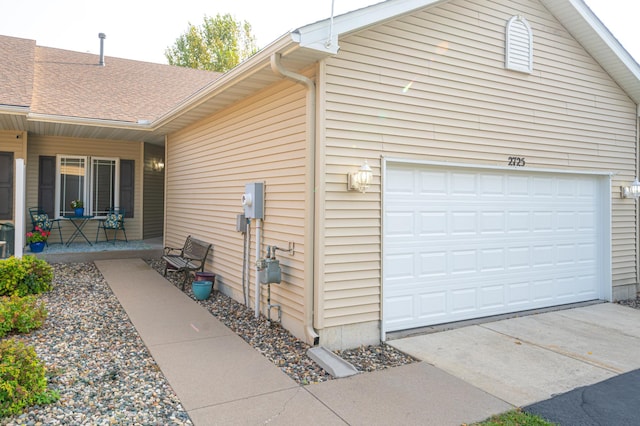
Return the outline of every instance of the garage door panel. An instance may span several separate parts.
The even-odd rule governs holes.
[[[436,292],[421,293],[418,299],[419,306],[418,317],[423,320],[429,320],[437,318],[444,318],[447,314],[446,304],[447,296],[445,291]]]
[[[414,320],[416,316],[414,312],[413,305],[416,297],[412,295],[406,295],[404,296],[390,296],[385,302],[386,316],[386,320],[389,325],[394,326],[405,324]]]
[[[445,195],[447,191],[447,172],[423,171],[418,173],[418,188],[412,187],[406,191],[413,193],[416,192],[423,195]]]
[[[435,251],[437,252],[420,253],[420,265],[419,276],[422,278],[427,278],[431,277],[434,278],[440,276],[446,276],[447,272],[447,256],[445,252],[441,251]]]
[[[450,312],[454,315],[459,315],[477,311],[478,306],[477,301],[477,295],[478,289],[475,287],[468,287],[460,289],[452,290],[450,295],[451,299],[451,305]]]
[[[552,302],[555,296],[554,291],[555,287],[553,279],[537,279],[531,281],[531,297],[533,301],[537,303],[541,303]]]
[[[479,264],[479,273],[491,273],[496,271],[505,270],[505,260],[506,256],[504,248],[489,248],[479,250],[480,259]]]
[[[529,175],[508,171],[464,170],[448,171],[436,166],[400,166],[401,172],[390,167],[386,176],[391,189],[385,184],[383,310],[385,331],[389,331],[594,299],[602,294],[603,271],[599,247],[604,232],[598,207],[601,196],[597,176],[538,174]],[[405,182],[392,182],[400,178]]]
[[[440,210],[427,213],[421,212],[419,214],[418,230],[417,231],[420,236],[425,237],[433,237],[446,235],[447,223],[447,212]]]
[[[531,273],[540,273],[546,269],[554,273],[560,273],[559,269],[566,270],[585,270],[589,268],[596,270],[598,266],[597,258],[597,247],[592,244],[539,245],[525,246],[515,245],[508,247],[498,245],[484,248],[478,243],[468,242],[465,249],[454,246],[448,248],[443,244],[436,248],[420,247],[413,245],[408,245],[392,253],[385,253],[385,276],[391,279],[397,277],[409,278],[432,277],[440,275],[460,274],[464,273],[485,274],[492,276],[502,272],[510,274],[521,273],[523,269],[531,270]]]
[[[480,298],[479,303],[480,309],[499,309],[503,307],[505,303],[505,290],[504,286],[500,285],[489,285],[481,288],[479,296]]]
[[[389,280],[406,279],[411,279],[415,276],[414,267],[414,261],[415,255],[412,253],[405,253],[388,256],[386,265],[387,271],[387,277]]]
[[[388,175],[388,181],[386,189],[389,195],[403,196],[408,194],[412,194],[415,192],[414,175],[414,171],[408,170],[388,170],[387,177]]]

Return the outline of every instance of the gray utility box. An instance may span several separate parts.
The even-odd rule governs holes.
[[[244,208],[244,214],[247,219],[264,219],[264,183],[257,182],[255,183],[250,183],[245,185],[245,194],[242,195],[242,204]]]
[[[272,283],[277,284],[281,283],[281,269],[279,264],[279,260],[275,259],[267,258],[261,266],[263,266],[263,269],[259,269],[259,276],[261,284],[270,284]]]

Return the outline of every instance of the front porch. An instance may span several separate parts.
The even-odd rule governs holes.
[[[141,240],[135,240],[110,242],[103,241],[89,245],[85,242],[74,242],[69,245],[56,243],[45,247],[44,251],[40,253],[31,253],[28,248],[25,248],[24,255],[34,255],[50,263],[64,263],[87,262],[98,260],[140,258],[145,259],[158,258],[162,255],[163,243],[162,237]]]

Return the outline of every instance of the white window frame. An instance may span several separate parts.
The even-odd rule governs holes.
[[[113,187],[114,195],[114,203],[112,207],[119,207],[120,183],[120,162],[119,158],[111,157],[89,157],[90,161],[90,170],[88,170],[88,174],[89,172],[91,177],[89,180],[89,188],[87,200],[88,201],[90,214],[94,214],[93,206],[94,188],[93,174],[94,161],[115,161],[115,170],[114,189]]]
[[[119,206],[120,184],[120,159],[116,157],[98,157],[58,154],[56,157],[56,171],[55,194],[55,217],[59,218],[64,215],[65,211],[70,211],[65,209],[61,210],[60,206],[61,198],[61,175],[62,159],[71,159],[84,160],[85,164],[84,177],[84,185],[82,197],[84,201],[85,214],[90,215],[94,214],[92,203],[93,195],[93,174],[94,160],[100,160],[115,161],[114,198],[114,207]]]

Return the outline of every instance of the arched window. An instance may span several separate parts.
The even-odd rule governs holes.
[[[505,67],[508,69],[521,72],[531,73],[533,69],[533,37],[530,25],[524,17],[518,16],[513,16],[508,22],[506,26],[505,53]]]

